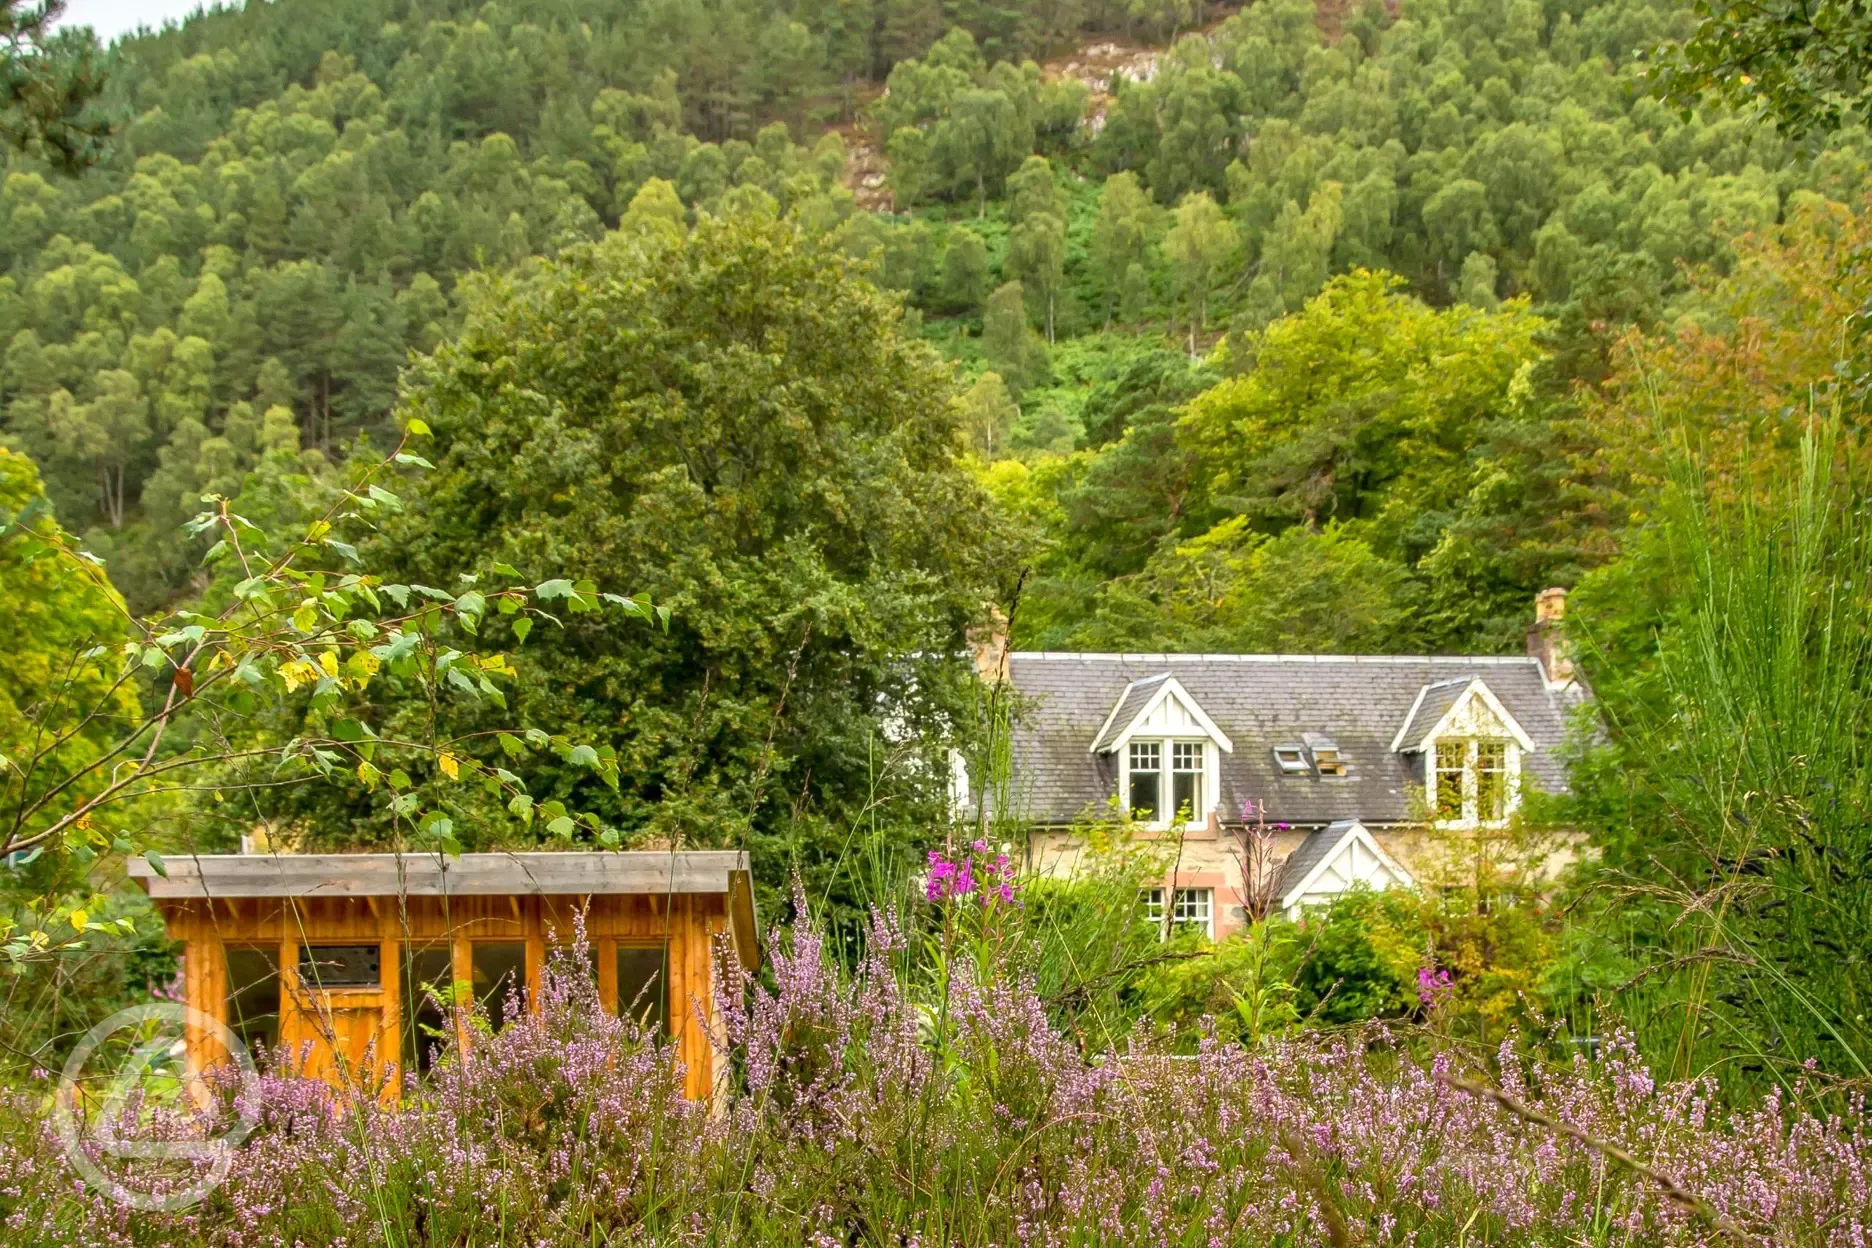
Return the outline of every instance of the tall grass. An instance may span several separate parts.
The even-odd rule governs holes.
[[[1722,1067],[1787,1083],[1813,1058],[1823,1070],[1854,1077],[1872,1076],[1872,805],[1866,741],[1872,718],[1872,527],[1854,457],[1840,445],[1837,421],[1820,419],[1802,441],[1797,471],[1725,494],[1704,479],[1694,453],[1676,453],[1662,526],[1671,579],[1685,590],[1661,621],[1651,698],[1608,697],[1605,707],[1631,794],[1621,835],[1626,848],[1613,888],[1624,905],[1623,925],[1638,939],[1643,968],[1620,1000],[1654,1052],[1677,1077]]]

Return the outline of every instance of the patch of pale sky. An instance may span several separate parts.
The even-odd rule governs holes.
[[[60,25],[70,27],[90,25],[102,43],[108,44],[116,38],[134,32],[140,27],[158,29],[167,22],[177,22],[202,7],[224,7],[211,4],[204,5],[204,0],[69,0]]]

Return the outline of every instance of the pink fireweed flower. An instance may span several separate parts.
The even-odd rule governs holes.
[[[1453,977],[1447,969],[1440,970],[1427,965],[1419,968],[1417,975],[1419,1000],[1424,1007],[1434,1009],[1454,991]]]
[[[928,855],[929,873],[925,890],[927,899],[932,902],[941,902],[974,894],[983,906],[998,904],[1018,904],[1016,870],[1004,852],[989,858],[990,845],[978,839],[970,847],[972,852],[957,860],[950,860],[939,850],[931,850]]]

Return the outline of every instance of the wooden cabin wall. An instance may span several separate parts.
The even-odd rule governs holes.
[[[447,944],[456,980],[472,979],[471,948],[474,941],[525,941],[528,996],[536,999],[549,946],[573,944],[575,916],[584,912],[587,939],[593,948],[667,943],[668,1019],[677,1052],[686,1069],[685,1094],[696,1100],[711,1094],[716,1060],[713,1044],[712,950],[715,938],[727,928],[727,898],[721,894],[679,894],[667,896],[607,895],[582,896],[233,898],[160,902],[172,937],[185,942],[185,988],[189,1005],[224,1024],[228,1023],[225,950],[232,946],[276,949],[282,978],[280,1020],[282,1040],[294,1045],[315,1038],[317,1020],[295,1004],[296,972],[301,944],[380,944],[383,973],[379,989],[325,989],[331,1007],[378,1011],[378,1051],[402,1057],[396,1043],[402,1023],[400,959],[405,945],[419,950]],[[199,1069],[228,1059],[212,1036],[189,1030],[190,1062]],[[600,998],[608,1009],[617,1009],[616,958],[598,957]]]

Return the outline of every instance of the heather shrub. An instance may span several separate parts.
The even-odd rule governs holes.
[[[1872,1153],[1861,1100],[1840,1098],[1835,1116],[1810,1113],[1799,1092],[1727,1112],[1712,1081],[1657,1082],[1623,1034],[1564,1065],[1532,1064],[1506,1045],[1488,1061],[1444,1051],[1420,1056],[1378,1025],[1244,1045],[1199,1026],[1189,1054],[1143,1027],[1102,1046],[1057,1027],[1019,958],[975,959],[1011,923],[1018,903],[981,888],[942,896],[935,971],[906,975],[907,937],[892,919],[874,915],[862,958],[845,970],[811,921],[776,934],[766,972],[740,977],[726,961],[719,999],[705,1004],[731,1065],[714,1106],[683,1102],[673,1053],[627,1020],[606,1017],[576,955],[549,967],[539,1007],[461,1054],[446,1054],[412,1096],[395,1106],[274,1073],[251,1092],[260,1122],[207,1202],[177,1214],[130,1213],[86,1191],[52,1140],[32,1094],[13,1102],[0,1128],[0,1222],[8,1245],[575,1244],[1227,1244],[1861,1244],[1872,1226]]]

